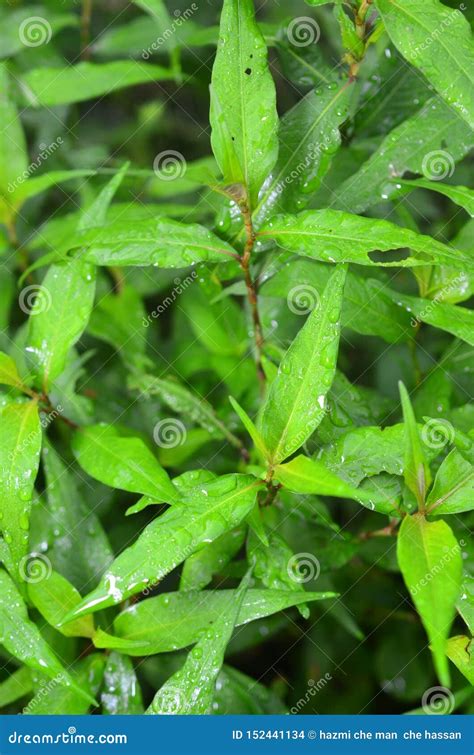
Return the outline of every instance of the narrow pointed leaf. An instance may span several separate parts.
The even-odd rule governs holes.
[[[65,685],[59,677],[40,687],[36,695],[30,700],[23,713],[27,715],[84,715],[90,712],[91,703],[96,707],[95,697],[99,694],[104,672],[105,662],[104,656],[97,653],[93,653],[74,664],[70,670],[70,674],[75,683],[75,687]],[[88,694],[85,698],[83,691]]]
[[[472,130],[448,105],[437,97],[428,100],[422,108],[391,131],[383,140],[374,153],[361,167],[358,171],[337,187],[331,206],[337,209],[358,213],[362,212],[372,205],[387,200],[396,189],[395,177],[402,176],[408,171],[438,178],[453,173],[456,163],[474,147],[474,138]],[[386,88],[390,88],[391,81]]]
[[[363,217],[340,211],[326,209],[317,211],[305,211],[296,215],[278,215],[267,222],[259,233],[260,237],[270,237],[276,240],[283,248],[307,257],[333,263],[350,262],[363,265],[376,265],[408,267],[430,264],[446,264],[461,270],[473,269],[473,263],[464,253],[434,239],[417,233],[384,220]],[[412,255],[396,260],[375,259],[368,256],[372,252],[386,252],[400,249],[412,249]]]
[[[83,617],[71,623],[58,626],[65,613],[71,611],[81,600],[81,595],[69,581],[57,572],[52,571],[46,573],[43,579],[36,581],[31,580],[28,584],[28,596],[33,604],[48,622],[52,626],[56,628],[67,637],[79,636],[84,637],[92,637],[94,633],[94,623],[91,616]]]
[[[474,51],[472,35],[469,23],[460,10],[450,8],[437,0],[376,0],[376,4],[381,16],[386,30],[394,43],[407,61],[420,70],[436,90],[455,111],[470,127],[474,129]]]
[[[463,208],[472,217],[474,217],[474,191],[464,186],[456,186],[443,183],[437,180],[417,179],[406,180],[400,178],[398,182],[404,187],[412,189],[421,188],[439,193],[447,197],[456,204]]]
[[[41,67],[32,69],[23,75],[20,80],[24,96],[27,103],[35,107],[46,106],[53,106],[83,101],[102,96],[116,90],[142,83],[151,83],[155,81],[165,81],[173,78],[173,72],[158,65],[148,64],[137,61],[128,61],[117,61],[101,64],[84,62],[62,68]]]
[[[114,623],[114,629],[122,644],[122,652],[136,656],[167,652],[191,645],[198,641],[201,632],[213,624],[223,612],[229,601],[235,595],[235,590],[209,590],[166,593],[143,601],[119,614]],[[338,595],[333,592],[319,592],[258,589],[251,588],[246,594],[235,626],[239,626],[293,607],[314,601],[334,598]],[[104,643],[95,643],[99,646],[108,647],[106,637]]]
[[[78,462],[85,471],[93,477],[106,485],[156,498],[161,501],[174,501],[177,497],[177,492],[166,473],[142,439],[133,437],[120,437],[117,430],[113,425],[94,425],[76,432],[73,441],[73,451]]]
[[[307,494],[325,495],[346,498],[351,498],[355,500],[369,502],[373,497],[363,491],[353,487],[335,474],[323,463],[318,460],[299,455],[286,464],[277,465],[274,473],[275,479],[288,489],[298,493]]]
[[[141,715],[144,711],[141,690],[130,658],[121,654],[115,650],[108,656],[105,668],[101,696],[102,713],[112,715]]]
[[[71,260],[65,263],[52,265],[46,274],[38,291],[30,316],[27,349],[29,360],[38,383],[47,390],[64,369],[69,351],[81,336],[87,324],[93,305],[95,290],[95,269],[89,264],[76,260]]]
[[[255,446],[258,450],[263,459],[268,456],[268,452],[266,448],[262,437],[259,431],[251,419],[245,411],[232,396],[229,396],[229,400],[234,410],[240,419],[245,428],[249,434]]]
[[[28,534],[31,504],[35,479],[38,471],[42,435],[36,400],[22,403],[14,403],[4,406],[0,414],[1,427],[0,454],[0,467],[2,471],[0,478],[0,530],[9,549],[14,566],[20,577],[24,571],[23,565],[28,553]]]
[[[0,131],[0,194],[8,198],[11,193],[22,180],[28,166],[28,157],[25,136],[12,94],[12,85],[5,62],[0,62],[0,112],[2,124]]]
[[[427,499],[427,513],[437,515],[454,514],[474,509],[474,465],[465,459],[466,458],[454,448],[443,461],[437,472],[432,488]]]
[[[64,183],[70,180],[88,177],[94,175],[95,171],[86,169],[78,169],[76,170],[58,170],[49,172],[42,175],[29,177],[16,188],[12,195],[12,203],[17,208],[21,207],[26,200],[39,194],[53,186]]]
[[[205,544],[214,540],[240,523],[249,512],[254,504],[259,483],[253,477],[246,475],[227,475],[200,487],[174,505],[145,528],[137,541],[118,556],[104,575],[98,587],[84,599],[78,607],[64,618],[64,622],[123,601],[128,597],[156,584],[179,564]]]
[[[222,535],[214,541],[192,555],[184,562],[180,580],[180,590],[186,591],[193,590],[201,590],[212,581],[214,574],[218,574],[232,559],[238,552],[244,543],[246,530],[245,526],[240,526]]]
[[[338,352],[340,329],[340,317],[346,269],[343,265],[335,270],[327,284],[318,307],[313,310],[283,358],[277,376],[271,386],[262,411],[261,432],[273,463],[279,463],[299,448],[313,432],[321,421],[325,412],[325,397],[331,385],[335,372]]]
[[[21,390],[25,387],[21,378],[14,360],[8,355],[3,352],[0,352],[0,384],[9,385]]]
[[[146,713],[156,715],[172,713],[176,715],[193,714],[211,714],[217,678],[223,664],[227,645],[232,635],[250,579],[250,573],[248,573],[225,607],[221,615],[189,653],[183,667],[170,678],[157,693]],[[170,711],[170,695],[174,704]]]
[[[11,579],[4,570],[0,570],[0,642],[12,655],[32,669],[42,672],[77,691],[82,697],[90,702],[94,702],[90,695],[79,687],[61,664],[42,636],[35,624],[28,618],[27,609],[20,594]]]
[[[210,121],[212,129],[211,141],[214,154],[226,182],[243,184],[247,189],[251,206],[255,206],[258,192],[276,161],[278,150],[277,132],[278,120],[275,102],[275,86],[268,67],[266,45],[254,17],[253,0],[224,0],[217,53],[212,72]]]
[[[403,383],[399,383],[399,387],[404,418],[405,434],[404,476],[407,487],[413,492],[417,499],[420,509],[424,507],[425,499],[431,480],[430,468],[425,456],[419,432],[414,413],[408,393]]]
[[[99,265],[130,266],[156,266],[166,268],[180,268],[187,267],[193,263],[215,261],[228,261],[237,255],[230,245],[199,224],[185,224],[162,217],[158,217],[132,222],[119,219],[103,227],[89,230],[77,235],[69,241],[68,247],[81,247],[81,258]]]
[[[399,565],[406,584],[422,621],[428,636],[438,677],[442,684],[449,687],[450,677],[446,655],[449,632],[455,613],[455,606],[461,587],[462,559],[459,545],[450,528],[444,521],[429,522],[420,514],[404,517],[399,533],[397,552]]]

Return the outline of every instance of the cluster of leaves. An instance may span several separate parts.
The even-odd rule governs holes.
[[[472,710],[474,601],[473,576],[474,442],[472,392],[474,329],[473,192],[466,187],[474,118],[471,29],[462,12],[435,0],[307,1],[312,7],[280,3],[257,22],[252,0],[224,0],[218,28],[214,23],[219,8],[191,6],[179,16],[158,0],[137,0],[113,11],[49,0],[41,7],[12,2],[2,13],[0,180],[1,261],[0,620],[0,707],[27,713],[168,713],[393,712],[416,707],[435,684],[443,685],[449,709]],[[33,22],[43,39],[28,36]],[[207,117],[210,82],[210,143]]]

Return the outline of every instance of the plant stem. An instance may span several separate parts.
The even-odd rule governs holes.
[[[261,361],[263,345],[263,334],[258,307],[257,289],[254,281],[251,276],[250,265],[251,257],[256,237],[254,232],[251,214],[250,210],[246,201],[240,205],[245,228],[246,240],[243,253],[240,259],[240,264],[243,271],[247,294],[247,298],[249,303],[252,317],[253,325],[255,348],[255,358],[258,377],[262,387],[265,382],[265,375],[263,370]]]

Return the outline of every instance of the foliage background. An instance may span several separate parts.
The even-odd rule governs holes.
[[[136,225],[159,214],[212,228],[220,238],[232,241],[242,219],[226,195],[203,185],[216,168],[210,155],[209,91],[221,2],[167,2],[167,14],[155,21],[136,2],[93,2],[90,25],[79,20],[86,4],[54,0],[33,6],[14,1],[2,4],[0,40],[10,78],[10,95],[26,138],[30,178],[56,171],[84,171],[37,193],[11,212],[9,182],[15,181],[16,136],[8,133],[1,164],[6,167],[4,232],[1,238],[1,348],[15,360],[24,382],[30,372],[24,351],[34,298],[44,270],[28,268],[45,254],[55,253],[74,237],[79,217],[127,160],[130,166],[115,194],[110,218],[123,216]],[[262,402],[252,353],[253,331],[243,285],[224,264],[208,268],[113,266],[98,269],[94,312],[43,402],[43,429],[68,471],[59,471],[43,457],[30,510],[28,582],[39,585],[34,569],[55,568],[84,595],[92,589],[112,557],[131,543],[157,515],[153,506],[125,518],[124,513],[139,499],[129,484],[102,484],[74,461],[75,428],[102,422],[120,427],[122,435],[139,437],[172,477],[199,468],[222,476],[260,464],[253,450],[250,460],[235,447],[234,440],[252,447],[227,397],[231,393],[253,418]],[[260,565],[260,581],[268,587],[338,592],[339,600],[310,603],[306,619],[293,607],[235,630],[225,661],[247,677],[222,677],[216,712],[395,713],[419,708],[430,690],[439,688],[425,632],[402,579],[396,557],[396,525],[383,537],[370,535],[391,525],[386,513],[369,510],[353,499],[279,492],[273,506],[261,508],[266,528],[288,541],[291,550],[274,554],[275,563]],[[447,312],[448,324],[426,321],[427,300],[439,300],[471,313],[472,273],[447,270],[440,278],[423,268],[350,266],[360,277],[349,282],[336,378],[325,419],[303,447],[308,455],[347,453],[341,439],[357,427],[388,426],[402,422],[398,383],[401,379],[409,389],[427,454],[437,469],[460,432],[466,443],[472,426],[473,323]],[[420,72],[405,62],[384,32],[367,50],[357,73],[356,92],[341,123],[341,141],[311,187],[308,207],[320,209],[338,201],[343,181],[356,174],[392,131],[419,113],[434,90]],[[309,91],[346,80],[350,65],[333,9],[284,1],[257,3],[259,20],[269,45],[269,66],[276,85],[279,115],[286,113]],[[29,613],[62,663],[101,705],[103,713],[142,711],[184,659],[183,652],[143,655],[100,654],[88,639],[63,636],[40,608],[45,598],[26,594]],[[383,159],[373,173],[346,194],[347,209],[413,229],[467,252],[472,251],[472,223],[467,212],[443,194],[417,187],[405,193],[391,181]],[[260,281],[259,304],[269,376],[322,294],[327,277],[319,263],[271,247],[263,264],[256,262]],[[394,161],[407,149],[405,177],[421,176],[453,187],[469,185],[469,134],[450,122],[444,134],[428,121],[406,146],[393,138]],[[28,711],[87,712],[90,703],[48,678],[6,646],[1,651],[0,701],[4,712]],[[91,97],[91,77],[65,84],[57,102],[33,103],[31,71],[76,66],[81,58],[99,64],[134,60],[164,67],[168,75],[111,91],[115,77],[107,72]],[[378,437],[365,436],[351,458],[354,469],[372,466],[382,485],[393,486],[406,511],[415,511],[415,497],[402,486],[402,446],[396,443],[377,469]],[[144,371],[179,383],[214,407],[229,437],[190,408],[188,397],[173,404],[163,388],[147,395],[142,376]],[[451,663],[451,693],[442,687],[441,708],[474,712],[467,680]],[[244,539],[230,562],[215,570],[211,588],[235,587],[245,571]],[[462,545],[465,571],[472,568],[471,512],[449,516],[449,523]],[[23,20],[33,17],[46,20],[46,42],[27,44],[18,32]],[[50,323],[81,309],[83,292],[72,289],[61,314],[50,310]],[[287,24],[304,18],[312,42],[291,44]],[[293,552],[299,554],[304,583],[287,581],[286,565]],[[169,573],[153,594],[179,589],[180,569]],[[113,608],[100,613],[99,626],[112,633]],[[20,398],[15,385],[4,390],[4,406]],[[469,634],[459,615],[450,635]],[[421,316],[403,296],[422,297]],[[167,435],[157,443],[157,424],[168,420]],[[304,133],[309,124],[297,118],[294,133]],[[472,607],[472,576],[463,583]],[[373,195],[359,211],[365,185]],[[2,91],[6,122],[12,118]],[[217,294],[232,285],[232,297]],[[346,482],[359,485],[357,473]],[[141,693],[133,692],[136,675]],[[295,195],[293,213],[301,208]],[[395,250],[393,261],[405,259]],[[328,123],[328,133],[340,124]]]

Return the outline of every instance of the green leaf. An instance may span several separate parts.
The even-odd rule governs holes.
[[[47,37],[53,36],[65,28],[78,26],[78,16],[72,13],[55,12],[52,8],[48,8],[47,20],[39,15],[44,9],[35,5],[27,5],[21,8],[0,8],[0,57],[11,57],[22,51],[29,46],[35,46],[42,37],[45,43]]]
[[[166,593],[147,599],[124,611],[115,619],[114,630],[123,643],[130,643],[128,648],[123,644],[122,651],[128,654],[140,656],[166,652],[186,647],[197,642],[202,631],[207,629],[222,615],[225,608],[229,603],[229,598],[234,598],[236,590],[209,590]],[[258,589],[249,589],[245,595],[236,625],[237,627],[298,605],[318,600],[324,600],[336,597],[336,592],[319,592]],[[106,642],[95,641],[96,646],[108,647],[108,636],[102,638]]]
[[[225,261],[236,257],[236,252],[228,243],[220,239],[209,230],[198,224],[185,224],[159,216],[154,218],[132,222],[118,220],[99,228],[92,229],[76,236],[68,244],[69,248],[81,247],[80,258],[98,265],[131,266],[156,266],[166,268],[182,268],[198,262]]]
[[[277,129],[278,121],[275,100],[275,86],[268,68],[266,46],[255,20],[252,0],[224,0],[217,53],[212,71],[210,121],[212,129],[211,140],[213,151],[225,180],[228,184],[241,183],[247,188],[251,207],[255,206],[259,190],[276,162],[278,151]]]
[[[3,708],[12,703],[28,695],[33,690],[33,682],[30,669],[26,666],[23,666],[18,669],[9,675],[9,677],[0,683],[0,708]]]
[[[151,375],[141,375],[131,381],[131,387],[139,390],[143,395],[158,395],[168,407],[178,414],[182,414],[188,419],[203,427],[212,437],[225,438],[235,447],[239,449],[242,445],[240,440],[232,433],[218,416],[209,402],[192,392],[175,380],[155,377]]]
[[[77,488],[76,477],[69,465],[65,463],[49,444],[43,449],[43,464],[46,480],[47,508],[39,503],[36,517],[42,522],[49,522],[47,533],[48,550],[47,555],[54,569],[64,576],[80,591],[91,588],[113,559],[112,551],[105,532],[98,517],[89,504],[83,500]],[[32,520],[36,512],[33,507]],[[44,541],[41,535],[39,545]]]
[[[194,648],[189,653],[183,667],[170,678],[157,693],[146,713],[154,715],[158,714],[211,714],[217,678],[223,664],[225,652],[232,635],[249,584],[250,570],[242,581],[239,587],[229,599],[221,615],[199,640]]]
[[[365,162],[359,170],[338,186],[331,205],[334,208],[358,213],[362,212],[372,205],[390,198],[391,194],[397,191],[394,177],[403,175],[408,171],[441,178],[454,172],[455,162],[465,156],[474,145],[472,130],[467,125],[451,108],[436,97],[429,99],[421,109],[394,129],[385,137],[369,160]],[[386,89],[392,89],[390,81]]]
[[[144,711],[141,691],[133,665],[129,658],[113,650],[108,656],[105,668],[101,697],[102,713],[112,715],[141,715]]]
[[[218,677],[213,705],[213,713],[219,715],[232,713],[233,714],[288,714],[287,710],[276,693],[256,681],[252,678],[232,667],[224,665]]]
[[[18,372],[17,366],[11,357],[3,352],[0,352],[0,384],[12,386],[20,390],[25,390],[25,386]]]
[[[323,463],[315,459],[311,459],[303,455],[299,455],[286,464],[276,466],[274,473],[275,479],[290,490],[297,493],[323,495],[345,498],[350,498],[362,502],[371,500],[372,496],[351,486],[335,474]]]
[[[449,639],[447,643],[447,656],[454,664],[458,669],[468,680],[474,687],[474,659],[472,642],[472,638],[464,636],[457,636]]]
[[[408,62],[420,70],[437,91],[455,111],[474,129],[474,54],[472,38],[469,22],[458,9],[448,8],[437,0],[376,0],[377,7],[381,15],[386,30],[394,43]]]
[[[425,455],[414,413],[408,393],[403,383],[399,382],[399,386],[405,429],[404,477],[406,485],[414,494],[418,503],[421,512],[424,508],[427,491],[431,482],[431,475],[429,465]]]
[[[214,541],[192,555],[184,562],[180,580],[180,590],[186,591],[193,590],[201,590],[212,581],[214,574],[218,574],[232,559],[239,551],[244,542],[246,529],[243,525],[221,535]]]
[[[72,447],[77,461],[88,474],[106,485],[131,492],[140,493],[164,501],[173,502],[177,497],[177,493],[167,474],[142,439],[134,437],[121,437],[116,427],[105,424],[98,424],[79,430],[74,435]]]
[[[87,324],[93,305],[95,290],[95,268],[79,260],[71,260],[66,263],[51,265],[41,284],[37,289],[37,294],[30,314],[27,347],[28,357],[38,383],[47,391],[49,387],[63,371],[69,351],[81,336]]]
[[[75,682],[61,664],[43,638],[35,624],[28,618],[27,609],[20,594],[11,579],[4,570],[0,570],[0,643],[15,657],[30,668],[46,674],[51,678],[72,688],[86,700],[93,703],[93,698]]]
[[[443,461],[437,472],[432,488],[427,499],[427,513],[440,515],[460,513],[474,509],[474,465],[469,462],[456,449],[452,449]]]
[[[284,211],[295,212],[302,209],[310,200],[311,196],[318,188],[330,165],[332,157],[339,147],[341,139],[339,127],[347,117],[352,90],[350,85],[347,83],[339,87],[335,84],[311,91],[282,117],[279,128],[279,150],[278,159],[264,187],[255,211],[258,226],[272,213]]]
[[[3,407],[0,415],[2,428],[0,446],[0,466],[2,473],[0,480],[0,528],[5,542],[8,546],[16,572],[23,579],[28,550],[28,536],[30,512],[35,478],[38,470],[42,436],[37,404],[36,400],[22,403],[12,403]]]
[[[44,578],[37,580],[30,580],[28,584],[28,596],[33,604],[51,626],[56,628],[67,637],[79,636],[84,637],[92,637],[94,633],[94,623],[91,616],[83,617],[74,622],[62,626],[58,626],[65,613],[71,611],[81,600],[81,595],[68,580],[57,572],[51,570],[45,573]]]
[[[407,180],[403,179],[398,179],[398,183],[405,187],[412,189],[421,188],[433,191],[442,194],[461,207],[472,217],[474,217],[474,191],[464,186],[454,186],[442,183],[438,180],[416,179]]]
[[[411,316],[412,327],[421,321],[452,334],[474,346],[474,312],[470,309],[439,301],[437,297],[433,299],[423,299],[404,295],[387,289],[387,295],[401,307],[405,308]],[[450,283],[446,283],[446,291],[450,286],[455,287],[456,282],[462,286],[465,279],[464,274],[458,273],[457,278],[452,278]]]
[[[27,199],[36,196],[49,188],[74,179],[84,177],[88,177],[94,175],[95,171],[86,169],[80,169],[76,170],[58,170],[49,172],[39,176],[28,176],[25,181],[24,177],[12,193],[11,202],[15,209],[19,209]]]
[[[266,448],[262,437],[259,431],[251,419],[245,411],[232,396],[229,396],[229,400],[232,406],[251,438],[255,446],[264,460],[268,456],[268,452]]]
[[[429,522],[420,514],[404,517],[399,533],[397,552],[400,568],[408,589],[428,635],[436,669],[441,684],[449,687],[450,677],[446,656],[447,640],[455,612],[455,605],[460,592],[462,571],[462,559],[459,545],[450,528],[444,521]]]
[[[71,668],[71,675],[76,687],[66,687],[59,677],[51,682],[41,685],[37,693],[30,701],[23,711],[24,714],[39,715],[83,715],[89,713],[91,700],[96,705],[94,698],[99,693],[104,672],[105,658],[98,653],[94,653],[74,664]],[[84,696],[83,690],[87,692],[88,696]],[[76,690],[80,688],[81,694]]]
[[[258,234],[260,238],[267,236],[275,239],[283,248],[307,257],[333,263],[350,262],[363,265],[377,265],[405,267],[430,264],[445,264],[459,269],[472,268],[472,262],[464,253],[435,240],[384,220],[363,217],[335,210],[326,209],[317,211],[308,210],[296,215],[278,215],[267,222]],[[368,254],[372,252],[385,252],[408,247],[414,253],[407,257],[395,260],[373,259]]]
[[[111,92],[138,84],[173,79],[173,72],[158,65],[129,60],[100,64],[84,62],[62,68],[41,67],[32,69],[19,78],[26,103],[34,107],[54,106],[79,102],[103,96]]]
[[[261,423],[261,432],[272,463],[277,464],[297,450],[313,432],[322,420],[325,412],[325,398],[334,377],[338,353],[340,326],[340,316],[346,270],[342,265],[334,271],[325,289],[318,307],[313,310],[286,353],[280,365],[278,374],[271,386],[262,410]]]
[[[25,137],[19,116],[11,94],[11,83],[5,63],[0,62],[0,113],[3,126],[0,132],[0,194],[7,198],[28,168],[28,157]],[[0,209],[0,218],[2,213]]]
[[[123,601],[130,596],[159,583],[170,571],[205,544],[213,541],[242,521],[254,505],[259,482],[249,475],[229,474],[210,482],[205,487],[199,486],[147,526],[134,544],[121,553],[111,565],[96,589],[86,597],[78,607],[65,617],[64,622]]]

